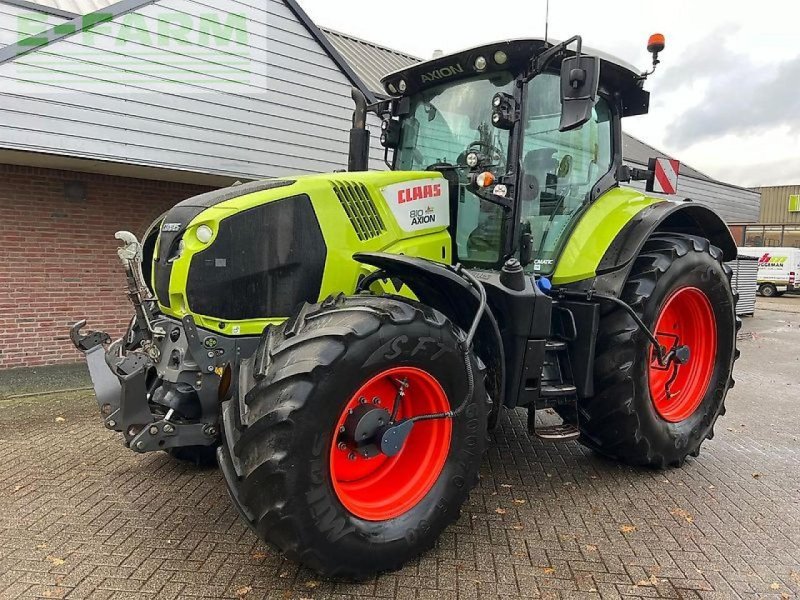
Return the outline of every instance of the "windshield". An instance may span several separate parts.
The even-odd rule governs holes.
[[[491,100],[498,91],[511,92],[513,80],[510,74],[500,72],[430,88],[411,97],[411,112],[409,117],[403,120],[403,128],[396,166],[397,170],[424,170],[435,164],[463,165],[467,150],[470,146],[488,156],[492,150],[499,154],[504,168],[507,155],[509,132],[494,128],[491,122]]]
[[[492,98],[499,92],[513,93],[513,78],[510,73],[500,72],[434,87],[411,96],[410,115],[403,120],[400,145],[397,150],[395,168],[399,170],[425,170],[436,165],[444,164],[461,167],[457,172],[459,180],[456,226],[456,244],[457,260],[466,264],[495,264],[500,260],[502,237],[503,209],[495,205],[482,201],[467,189],[469,170],[466,166],[466,155],[473,150],[491,159],[491,169],[495,174],[505,174],[510,133],[492,126]]]

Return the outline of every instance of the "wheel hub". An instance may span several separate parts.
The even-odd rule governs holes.
[[[381,453],[381,442],[384,431],[391,427],[391,414],[385,409],[375,405],[363,403],[354,409],[350,409],[344,425],[344,430],[340,432],[340,443],[344,443],[346,447],[355,451],[357,455],[366,458],[372,458]]]

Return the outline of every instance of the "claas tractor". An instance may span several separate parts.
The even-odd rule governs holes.
[[[74,325],[71,340],[86,356],[105,428],[121,433],[127,447],[138,453],[162,451],[200,463],[216,459],[239,514],[260,538],[289,557],[323,574],[357,579],[397,568],[429,548],[458,515],[478,479],[482,456],[504,410],[526,410],[531,434],[552,442],[575,440],[601,454],[634,465],[662,468],[681,466],[711,436],[733,381],[737,322],[728,261],[737,257],[733,238],[722,219],[702,204],[655,197],[620,184],[641,179],[652,190],[666,173],[623,165],[621,119],[648,112],[647,75],[616,59],[583,49],[579,36],[558,44],[534,38],[489,44],[405,68],[384,78],[386,97],[371,105],[356,91],[348,171],[255,181],[206,193],[177,204],[139,240],[127,231],[118,234],[135,316],[120,340]],[[367,172],[369,110],[383,117],[380,138],[389,170]],[[654,35],[649,46],[657,65],[664,38]]]

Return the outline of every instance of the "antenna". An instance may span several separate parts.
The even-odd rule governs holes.
[[[548,38],[549,30],[549,14],[550,0],[546,0],[546,11],[545,34],[545,46],[547,45],[549,37]]]

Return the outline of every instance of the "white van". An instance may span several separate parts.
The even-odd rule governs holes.
[[[800,272],[800,248],[760,247],[739,247],[738,251],[740,256],[747,256],[759,258],[758,278],[758,294],[767,297],[779,296],[787,292],[800,291],[798,286],[797,277]]]

